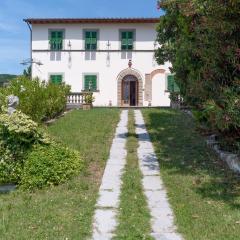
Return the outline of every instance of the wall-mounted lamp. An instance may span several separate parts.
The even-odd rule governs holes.
[[[67,45],[70,50],[71,50],[71,46],[72,46],[70,41],[69,39],[68,45]]]

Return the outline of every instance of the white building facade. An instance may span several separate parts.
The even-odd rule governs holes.
[[[156,42],[156,25],[160,19],[152,18],[128,18],[124,19],[112,18],[110,19],[28,19],[24,20],[31,26],[31,40],[32,38],[31,49],[33,62],[38,62],[32,64],[32,77],[37,77],[43,80],[52,81],[56,83],[64,82],[71,86],[71,92],[83,92],[90,91],[94,93],[95,99],[94,106],[121,106],[125,107],[132,106],[170,106],[169,92],[168,92],[171,75],[169,70],[170,64],[158,65],[155,60],[154,55],[154,51],[157,47]]]

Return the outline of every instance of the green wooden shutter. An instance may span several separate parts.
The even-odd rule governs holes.
[[[63,31],[51,31],[50,38],[50,46],[51,50],[62,50],[63,46]]]
[[[133,35],[134,35],[132,31],[124,31],[122,32],[121,33],[121,49],[124,50],[132,50],[133,48]]]
[[[133,48],[133,32],[128,32],[128,39],[127,37],[128,43],[128,50],[132,50]]]
[[[121,48],[122,50],[126,50],[127,48],[127,32],[122,32],[121,35]]]
[[[91,82],[91,86],[90,91],[96,91],[97,89],[97,76],[95,75],[85,75],[84,80],[84,89],[85,91],[89,91],[90,84]]]
[[[168,87],[167,88],[169,92],[173,92],[174,90],[174,76],[172,75],[168,75],[167,79],[168,85]]]
[[[97,48],[97,32],[95,31],[86,31],[85,34],[85,50],[96,50]]]
[[[180,92],[180,89],[176,82],[175,83],[174,75],[168,75],[168,79],[167,77],[168,81],[168,91],[173,92]]]
[[[50,79],[53,84],[61,84],[62,82],[62,75],[52,75],[51,74]]]
[[[85,48],[86,50],[90,50],[91,48],[91,33],[87,31],[86,33],[85,31]]]
[[[180,88],[179,87],[175,81],[174,79],[174,92],[180,92]]]
[[[92,35],[91,38],[92,36],[91,41],[92,47],[91,45],[92,49],[92,50],[96,50],[97,48],[97,32],[95,31],[96,32],[92,32]]]

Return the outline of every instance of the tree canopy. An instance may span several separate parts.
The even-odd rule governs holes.
[[[158,27],[158,35],[157,40],[160,46],[156,52],[156,56],[158,63],[162,64],[166,61],[172,62],[172,70],[176,75],[176,81],[180,87],[181,95],[188,104],[204,113],[206,118],[211,127],[221,132],[235,134],[240,138],[240,34],[240,0],[161,0],[158,5],[165,13],[160,19]]]

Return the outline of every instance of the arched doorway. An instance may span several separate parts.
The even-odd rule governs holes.
[[[118,74],[117,79],[117,96],[118,106],[127,106],[125,107],[132,106],[143,106],[143,80],[141,74],[137,70],[130,67],[126,69],[125,69]]]
[[[138,80],[135,76],[131,75],[126,75],[122,80],[122,106],[137,106],[138,104]]]

